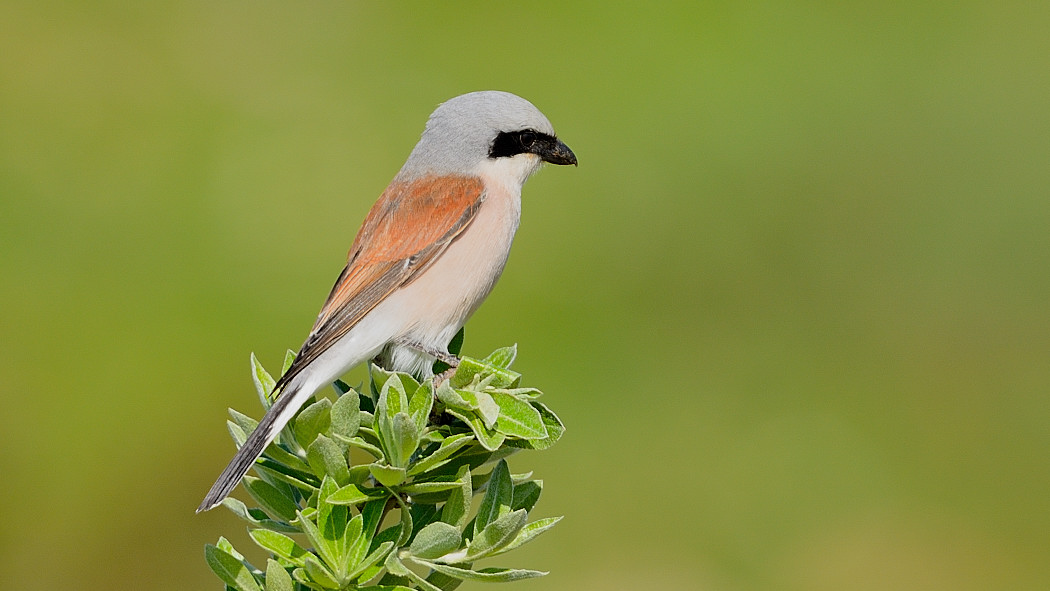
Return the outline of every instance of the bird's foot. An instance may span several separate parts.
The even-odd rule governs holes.
[[[459,366],[459,358],[445,351],[435,349],[421,343],[403,337],[393,340],[398,345],[413,349],[433,357],[442,362],[450,366],[453,370]]]
[[[448,380],[456,373],[457,367],[450,367],[450,368],[441,373],[434,377],[434,383],[435,387],[439,386],[444,382]]]

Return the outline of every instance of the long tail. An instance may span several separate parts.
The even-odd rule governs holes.
[[[196,511],[197,513],[212,509],[230,494],[250,468],[299,408],[314,392],[312,388],[305,388],[301,383],[288,385],[264,416],[257,427],[250,435],[215,482]]]

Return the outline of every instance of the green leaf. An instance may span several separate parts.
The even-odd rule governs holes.
[[[316,517],[307,516],[316,520],[317,529],[324,540],[327,553],[321,554],[338,583],[346,572],[346,558],[348,543],[346,536],[350,514],[347,506],[330,504],[326,501],[338,489],[332,477],[326,476],[318,493]],[[323,549],[318,548],[319,552]]]
[[[216,545],[219,549],[225,551],[239,560],[245,562],[244,556],[236,550],[230,542],[224,537],[220,537]],[[250,570],[254,570],[251,565],[247,565]]]
[[[400,560],[397,555],[399,553],[392,553],[385,559],[385,566],[390,573],[397,576],[406,577],[408,576],[409,570]]]
[[[394,452],[394,457],[387,459],[394,465],[401,468],[406,467],[419,442],[419,433],[411,416],[404,412],[399,412],[393,416],[392,427],[392,440],[395,448],[389,451]]]
[[[205,557],[208,565],[211,569],[224,583],[238,591],[261,591],[261,588],[248,567],[239,559],[232,554],[214,545],[208,544],[205,548]]]
[[[261,547],[297,566],[305,566],[305,557],[310,553],[291,538],[276,532],[264,529],[255,529],[249,531],[250,537]]]
[[[434,400],[434,394],[433,379],[428,379],[421,384],[414,392],[409,403],[408,413],[412,418],[419,433],[423,433],[428,423]]]
[[[298,582],[303,589],[324,589],[312,581],[304,568],[295,568],[292,572],[292,578],[297,582]]]
[[[385,486],[391,487],[396,486],[404,482],[406,475],[405,469],[401,468],[377,463],[369,464],[369,469],[372,475],[377,481]]]
[[[475,531],[482,531],[491,522],[502,516],[511,512],[511,506],[513,498],[513,487],[508,466],[505,460],[501,460],[492,471],[487,485],[487,489],[476,518]]]
[[[226,497],[221,504],[240,518],[255,526],[262,527],[270,530],[295,533],[299,531],[298,529],[285,522],[271,519],[265,512],[259,509],[250,509],[241,501],[232,497]]]
[[[455,526],[442,522],[435,522],[426,526],[419,531],[412,542],[409,550],[413,556],[426,559],[438,558],[458,549],[462,542],[461,532]]]
[[[370,386],[372,394],[372,400],[378,403],[378,398],[386,382],[393,373],[388,371],[377,365],[370,363],[369,368]]]
[[[508,544],[502,548],[490,554],[492,556],[505,553],[515,549],[525,544],[551,528],[563,518],[561,517],[541,519],[529,524],[525,525],[513,540]]]
[[[467,400],[460,391],[458,391],[451,386],[447,379],[439,385],[436,394],[438,400],[442,402],[445,406],[462,410],[472,410],[477,407],[476,400],[471,393],[470,395],[474,402]]]
[[[229,415],[230,413],[231,418],[242,430],[244,434],[248,434],[255,430],[258,424],[256,420],[231,408],[227,408]]]
[[[418,475],[441,466],[448,462],[449,458],[455,453],[471,442],[475,440],[473,436],[466,434],[456,434],[444,439],[438,449],[431,454],[416,461],[408,470],[408,475]]]
[[[425,473],[425,478],[432,478],[440,476],[453,476],[458,473],[460,466],[469,465],[473,469],[486,464],[492,464],[504,457],[503,450],[509,450],[513,453],[516,449],[503,447],[494,452],[486,449],[475,440],[453,456],[442,465]]]
[[[408,408],[408,401],[403,383],[400,375],[393,375],[384,383],[378,400],[374,424],[384,456],[390,465],[404,468],[407,464],[403,457],[404,438],[406,434],[403,423],[400,428],[395,429],[394,420],[398,413],[407,412]],[[411,422],[411,418],[406,413],[405,417]],[[408,453],[414,452],[414,447]]]
[[[472,430],[479,444],[486,449],[490,451],[495,451],[502,445],[505,440],[505,436],[501,433],[486,427],[482,419],[473,413],[466,413],[449,407],[446,412],[465,422]]]
[[[354,465],[349,469],[350,483],[351,484],[363,485],[370,478],[370,472],[367,464]]]
[[[267,559],[266,582],[265,587],[266,591],[294,591],[294,584],[288,572],[276,561],[272,559]]]
[[[357,436],[374,445],[380,445],[380,440],[377,428],[378,426],[374,416],[366,412],[362,411],[361,414],[361,425],[359,428]]]
[[[329,589],[340,589],[341,585],[335,580],[335,575],[312,554],[307,556],[305,570],[312,581],[324,588]]]
[[[446,439],[446,434],[442,433],[443,426],[435,426],[427,430],[421,438],[421,442],[426,443],[437,443],[439,444]]]
[[[402,382],[406,396],[417,390],[421,384],[411,374],[403,372],[396,372],[396,374]]]
[[[527,511],[519,510],[501,516],[487,525],[472,539],[465,556],[448,562],[471,562],[485,557],[499,550],[513,541],[526,524],[527,520]]]
[[[352,389],[337,398],[330,411],[331,423],[331,428],[333,436],[353,437],[360,426],[360,395]]]
[[[300,411],[294,421],[293,432],[297,442],[304,448],[308,448],[319,434],[329,431],[331,423],[331,414],[332,402],[326,398],[322,398]]]
[[[491,367],[475,359],[468,357],[462,357],[454,375],[448,381],[452,387],[457,389],[466,387],[470,385],[476,375],[482,374]]]
[[[524,509],[527,511],[531,511],[538,500],[542,491],[543,480],[533,480],[514,485],[513,492],[512,510]]]
[[[486,392],[477,392],[476,395],[478,402],[478,414],[483,420],[487,429],[494,429],[500,414],[500,408],[496,403],[491,395]]]
[[[252,353],[250,359],[253,382],[256,388],[261,404],[265,410],[269,410],[271,403],[270,396],[275,386],[276,382],[265,369],[254,354]]]
[[[291,468],[286,465],[269,458],[263,457],[258,460],[254,466],[257,472],[264,474],[282,483],[288,484],[301,490],[305,491],[309,494],[317,490],[320,483],[319,479],[311,473],[307,472],[300,472]]]
[[[374,566],[386,558],[390,552],[394,547],[394,543],[390,541],[386,541],[379,544],[377,548],[361,560],[359,562],[356,568],[346,577],[351,580],[360,577],[367,581],[376,575],[368,576],[367,572]]]
[[[373,550],[383,543],[390,542],[396,546],[403,529],[400,523],[397,523],[386,528],[376,534],[372,541],[371,547]]]
[[[481,361],[468,357],[462,357],[456,372],[449,380],[453,388],[464,388],[479,380],[488,380],[487,384],[494,388],[501,388],[516,387],[520,381],[521,375],[516,372],[489,364],[485,361]]]
[[[307,474],[311,473],[311,468],[305,461],[298,456],[286,450],[275,442],[272,442],[265,450],[263,455],[298,472]]]
[[[398,547],[404,546],[409,541],[414,530],[413,521],[413,517],[410,509],[402,499],[397,495],[393,495],[394,499],[400,507],[400,533],[396,543]]]
[[[534,472],[530,471],[523,473],[511,473],[511,479],[515,486],[522,483],[529,482]]]
[[[530,387],[522,387],[518,388],[500,389],[494,388],[489,391],[492,392],[502,392],[523,400],[534,400],[542,396],[543,394],[540,390]]]
[[[320,481],[310,472],[301,473],[286,464],[264,455],[259,457],[253,466],[258,477],[275,487],[284,495],[292,499],[297,498],[289,480],[307,480],[312,483]],[[268,466],[269,470],[263,470]],[[290,475],[290,479],[284,477]]]
[[[342,534],[341,543],[344,550],[341,565],[342,578],[345,582],[351,579],[346,571],[353,571],[368,550],[370,539],[365,539],[362,534],[363,526],[363,517],[359,514],[348,521]]]
[[[393,416],[400,412],[406,412],[408,409],[408,399],[406,389],[400,374],[394,374],[392,379],[388,379],[383,386],[380,396],[380,401],[377,407],[377,412],[381,412],[385,407],[385,411],[389,416]]]
[[[469,465],[460,466],[457,476],[457,481],[461,487],[449,497],[442,509],[441,520],[458,528],[462,529],[469,521],[469,514],[473,493]]]
[[[335,481],[326,475],[318,493],[317,504],[317,527],[332,552],[332,560],[327,560],[329,570],[335,574],[336,582],[342,584],[348,565],[346,559],[355,540],[361,529],[361,515],[356,515],[352,520],[349,507],[327,502],[338,489]]]
[[[502,392],[494,392],[491,396],[500,411],[496,425],[496,430],[506,435],[526,439],[542,439],[549,436],[539,411],[529,403]]]
[[[247,434],[242,427],[233,421],[227,420],[227,426],[228,432],[235,443],[235,447],[239,450],[244,444],[247,438]],[[233,409],[227,409],[231,411]]]
[[[318,434],[314,442],[309,445],[307,455],[310,466],[314,474],[321,478],[328,474],[340,485],[345,485],[350,482],[350,478],[346,455],[340,447],[331,439],[322,434]]]
[[[282,376],[286,373],[293,363],[296,357],[296,353],[290,349],[287,349],[285,355],[282,365]]]
[[[261,507],[265,512],[273,518],[291,522],[295,519],[297,507],[295,501],[284,494],[276,487],[261,479],[249,476],[244,476],[242,483],[252,497]]]
[[[515,439],[508,440],[507,443],[511,447],[539,450],[544,450],[549,448],[555,444],[561,437],[565,430],[561,421],[547,406],[540,402],[533,400],[530,403],[540,414],[549,435],[542,439],[533,439],[529,440]]]
[[[367,442],[359,436],[350,438],[346,438],[340,435],[336,435],[336,439],[344,442],[349,445],[366,451],[377,459],[381,459],[386,456],[380,448]]]
[[[369,567],[365,566],[361,566],[361,562],[369,551],[369,547],[372,543],[372,535],[364,531],[364,518],[359,514],[348,524],[346,524],[346,540],[348,540],[348,544],[346,544],[346,564],[350,573],[343,578],[343,581],[350,581],[357,576],[360,572]]]
[[[446,502],[453,495],[457,494],[461,486],[460,482],[450,480],[453,476],[444,476],[439,480],[420,482],[416,481],[411,484],[398,487],[399,492],[410,496],[412,502],[418,505],[433,507],[435,512],[434,519],[429,519],[427,523],[436,519],[437,508],[433,506]]]
[[[463,582],[462,580],[453,578],[441,573],[432,570],[425,579],[444,591],[452,591],[459,588]]]
[[[384,572],[384,567],[380,564],[370,566],[366,569],[358,576],[357,581],[358,585],[364,585],[370,582],[375,582]],[[378,589],[382,589],[384,587],[372,587],[374,586],[362,587],[359,586],[355,591],[375,591]],[[401,587],[404,589],[409,589],[406,587]]]
[[[299,512],[297,522],[310,544],[319,554],[321,558],[330,564],[338,564],[338,551],[325,537],[322,532],[315,523],[301,512]],[[309,563],[307,563],[307,572],[313,577],[309,567]],[[306,556],[304,560],[309,560],[310,556]]]
[[[422,528],[431,523],[439,520],[439,511],[435,504],[412,502],[410,508],[414,525],[412,533],[413,538]],[[416,497],[412,497],[409,501],[414,501]]]
[[[383,492],[373,488],[371,494],[362,489],[357,485],[351,484],[342,487],[327,497],[327,502],[332,504],[347,505],[357,505],[363,503]]]
[[[494,351],[481,362],[491,366],[503,369],[508,369],[515,359],[517,353],[516,344],[509,347],[500,348]]]
[[[477,571],[455,567],[426,560],[417,560],[417,562],[449,576],[464,580],[472,580],[484,582],[509,582],[543,576],[548,572],[520,569],[485,568]]]
[[[399,487],[399,491],[406,494],[415,495],[434,493],[444,491],[455,489],[460,487],[460,483],[453,481],[429,481],[427,482],[416,482],[412,484]],[[414,502],[420,502],[417,498]]]
[[[498,389],[509,388],[514,388],[519,385],[521,378],[521,374],[507,369],[493,368],[490,375],[492,378],[488,385],[492,388]]]
[[[378,527],[385,514],[385,507],[389,496],[384,496],[368,501],[361,510],[361,514],[364,520],[363,527],[363,533],[368,539],[372,540],[375,536]],[[370,547],[374,548],[375,544]]]
[[[479,409],[479,404],[477,392],[469,389],[457,389],[456,392],[462,400],[464,400],[469,410],[476,411]]]
[[[389,573],[399,576],[408,578],[421,589],[424,591],[443,591],[443,590],[424,579],[403,565],[397,556],[397,552],[392,552],[387,558],[385,565]]]

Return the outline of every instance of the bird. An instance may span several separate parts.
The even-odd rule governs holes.
[[[348,259],[297,356],[273,388],[276,399],[205,496],[196,512],[211,510],[225,499],[300,407],[320,389],[358,365],[381,355],[386,368],[430,378],[435,359],[453,360],[446,347],[491,291],[505,266],[520,219],[522,185],[546,163],[577,166],[576,154],[557,137],[549,120],[529,101],[505,91],[477,91],[454,97],[440,104],[430,115],[419,140],[396,175],[367,214],[348,253]]]

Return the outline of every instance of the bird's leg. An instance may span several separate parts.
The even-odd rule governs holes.
[[[398,345],[413,349],[433,357],[455,369],[459,364],[459,358],[449,353],[429,347],[416,341],[412,341],[403,337],[399,337],[393,341]]]
[[[435,387],[440,385],[444,382],[448,380],[454,375],[457,370],[457,367],[450,367],[450,368],[438,375],[434,377],[434,381]]]
[[[450,379],[457,369],[460,362],[459,358],[445,351],[434,349],[416,341],[410,340],[404,337],[400,337],[394,340],[395,344],[415,350],[431,356],[444,363],[450,366],[449,369],[434,377],[434,386],[436,387],[446,380]]]

